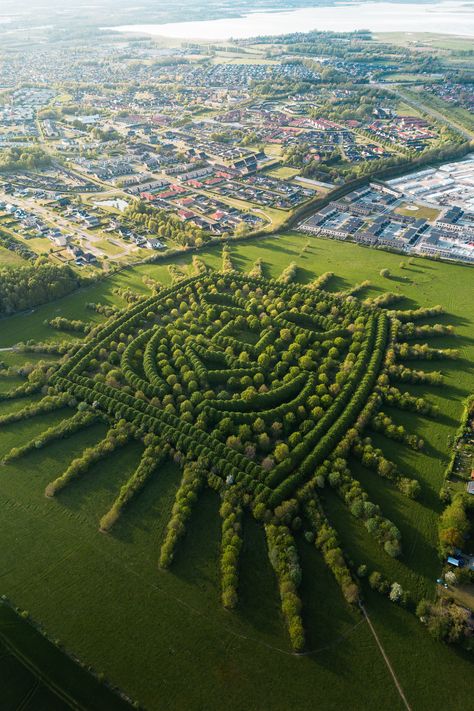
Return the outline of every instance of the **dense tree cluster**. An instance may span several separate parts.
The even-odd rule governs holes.
[[[470,529],[469,519],[466,513],[465,493],[459,493],[453,497],[451,503],[444,509],[439,519],[439,541],[440,551],[443,556],[449,555],[454,549],[462,546],[466,535]]]
[[[51,156],[39,146],[24,147],[20,146],[16,147],[10,147],[3,150],[0,159],[0,172],[6,172],[30,170],[47,167],[51,162]]]
[[[32,307],[66,295],[80,286],[82,282],[75,272],[68,266],[57,266],[50,263],[45,259],[39,258],[34,265],[15,267],[0,267],[0,315],[6,315]]]
[[[470,616],[470,611],[459,605],[449,598],[442,598],[435,602],[428,600],[421,600],[417,607],[417,615],[426,626],[429,632],[434,639],[450,643],[454,643],[459,642],[466,638],[470,635],[470,628],[469,624]]]
[[[8,233],[0,228],[0,245],[5,248],[17,254],[25,260],[37,260],[37,253],[30,249],[26,243],[22,240],[17,238],[12,234]]]
[[[201,246],[210,236],[200,228],[195,225],[188,222],[181,222],[174,213],[163,210],[159,210],[143,201],[135,200],[128,205],[123,214],[125,219],[129,221],[134,227],[144,229],[149,233],[161,239],[168,239],[181,246]]]
[[[46,325],[58,330],[70,331],[83,334],[88,333],[91,328],[90,324],[81,320],[73,320],[63,317],[58,316],[51,319],[44,321],[44,325]]]

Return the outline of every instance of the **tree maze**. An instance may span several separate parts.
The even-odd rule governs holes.
[[[321,489],[329,485],[390,557],[403,554],[400,531],[350,472],[349,457],[355,457],[382,479],[389,480],[406,496],[415,497],[421,492],[417,481],[407,477],[373,445],[367,431],[371,429],[416,449],[424,444],[384,415],[382,406],[397,407],[433,417],[437,411],[424,399],[399,390],[398,382],[439,383],[442,375],[409,369],[400,358],[455,357],[457,353],[406,344],[419,332],[428,338],[447,333],[446,328],[414,323],[440,310],[389,311],[383,302],[359,301],[354,295],[325,292],[325,279],[306,287],[294,283],[295,269],[291,264],[278,281],[262,278],[260,264],[247,275],[234,271],[227,253],[222,273],[199,270],[196,276],[179,278],[171,287],[153,288],[153,295],[131,302],[127,309],[113,313],[104,323],[91,329],[81,348],[73,347],[49,376],[47,398],[12,415],[17,419],[67,405],[78,409],[77,414],[6,457],[6,462],[101,419],[110,426],[104,439],[71,462],[65,472],[46,486],[46,495],[52,497],[84,475],[92,464],[136,438],[146,445],[140,464],[100,520],[100,530],[109,531],[167,456],[179,464],[183,472],[159,556],[160,568],[169,568],[202,489],[209,486],[220,494],[222,527],[221,556],[222,603],[229,609],[238,605],[238,574],[244,509],[264,526],[270,561],[278,580],[282,610],[294,650],[304,649],[304,632],[298,588],[302,577],[295,540],[298,530],[320,550],[349,604],[358,603],[359,585],[339,546],[338,537],[325,512]]]

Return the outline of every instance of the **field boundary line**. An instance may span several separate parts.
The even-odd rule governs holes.
[[[359,603],[360,608],[367,622],[388,669],[391,675],[398,692],[407,710],[408,711],[413,711],[406,697],[387,654],[370,619],[368,614],[363,604]]]
[[[58,698],[65,703],[72,709],[79,711],[88,711],[79,703],[66,691],[60,687],[42,671],[39,667],[18,648],[15,643],[6,636],[0,628],[0,640],[11,655],[19,661],[33,676],[36,682],[40,682]],[[21,703],[25,700],[24,698]]]

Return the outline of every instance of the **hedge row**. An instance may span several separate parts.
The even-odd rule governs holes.
[[[261,368],[257,366],[253,367],[245,368],[233,368],[218,370],[211,370],[207,371],[207,378],[209,383],[218,384],[227,384],[231,378],[235,378],[239,379],[246,376],[253,378],[254,375],[262,372]],[[211,408],[215,402],[221,404],[221,401],[213,400],[209,401]]]
[[[322,553],[325,561],[340,586],[346,600],[351,604],[355,604],[359,601],[360,595],[359,587],[352,577],[339,544],[336,531],[329,523],[319,502],[315,499],[314,494],[312,499],[306,502],[304,509],[305,514],[310,524],[315,537],[315,545]]]
[[[193,348],[190,346],[186,346],[184,351],[186,356],[189,361],[199,383],[203,387],[207,387],[208,383],[208,375],[207,370]]]
[[[316,381],[313,373],[309,377],[305,374],[302,374],[301,385],[303,386],[294,398],[270,409],[254,409],[247,411],[232,411],[232,418],[233,423],[238,424],[252,424],[257,418],[261,418],[267,423],[274,421],[293,411],[299,406],[307,402],[307,399],[314,390]],[[211,422],[216,422],[231,412],[230,410],[218,409],[206,403],[202,411]],[[238,404],[242,401],[222,401],[223,406],[234,402]],[[254,398],[259,398],[262,394],[257,394]],[[214,403],[219,401],[211,401]]]
[[[376,324],[374,317],[370,317],[367,323],[368,336],[365,344],[365,348],[360,351],[357,363],[343,388],[317,425],[310,431],[299,445],[292,451],[292,459],[285,460],[272,471],[267,481],[268,485],[273,487],[281,483],[292,468],[308,456],[311,452],[322,439],[330,427],[341,414],[351,397],[367,365],[375,338]]]
[[[228,609],[233,609],[237,605],[238,597],[237,589],[238,585],[238,568],[239,556],[242,545],[242,507],[237,496],[232,490],[227,489],[224,495],[220,509],[222,522],[221,557],[220,561],[221,575],[222,605]]]
[[[337,445],[346,431],[354,422],[366,402],[378,376],[384,353],[388,332],[388,320],[385,314],[380,314],[377,321],[376,335],[374,331],[374,321],[371,321],[371,334],[364,351],[359,352],[362,356],[343,389],[331,407],[313,430],[293,452],[293,459],[286,460],[272,472],[266,483],[272,487],[277,486],[268,502],[272,509],[290,495],[315,470],[317,466]],[[305,459],[293,474],[284,479],[288,471],[286,461],[292,466],[306,454]]]
[[[159,441],[156,437],[152,436],[152,443],[147,446],[138,466],[134,473],[130,478],[121,488],[119,494],[108,511],[101,519],[99,527],[101,531],[108,532],[118,520],[124,508],[129,502],[144,486],[146,482],[167,455],[169,450],[168,445],[160,446]]]
[[[165,538],[161,547],[159,563],[160,567],[166,569],[170,566],[173,560],[178,541],[183,537],[186,531],[186,523],[191,514],[192,506],[196,501],[199,490],[201,489],[205,482],[205,471],[196,463],[191,464],[186,464],[184,468],[181,483],[176,495],[172,510],[171,517],[168,523]]]
[[[93,464],[108,456],[118,447],[123,446],[127,443],[132,435],[132,426],[128,423],[122,421],[116,426],[109,429],[105,438],[92,447],[85,449],[81,456],[73,460],[64,473],[48,484],[45,490],[46,497],[54,497],[57,493],[68,485],[73,479],[77,478],[87,471]]]
[[[294,321],[295,324],[301,326],[306,329],[310,328],[314,330],[317,329],[328,330],[331,324],[331,320],[320,314],[312,314],[302,313],[296,310],[282,311],[280,316],[288,321]]]
[[[256,413],[262,410],[267,410],[296,397],[304,386],[308,379],[308,373],[300,373],[296,377],[280,386],[269,390],[263,393],[256,393],[250,400],[246,401],[240,399],[236,400],[212,400],[204,402],[203,411],[214,410],[224,411],[224,413],[247,412],[251,409]]]
[[[162,307],[167,297],[175,293],[176,288],[172,286],[159,292],[158,296],[154,295],[147,299],[132,306],[116,319],[105,322],[103,326],[95,332],[92,337],[87,339],[83,346],[61,367],[60,372],[61,377],[70,373],[77,373],[86,368],[89,361],[98,354],[99,349],[106,346],[114,337],[118,338],[121,332],[129,332],[143,319],[143,315],[151,308],[155,314]],[[202,277],[196,276],[188,279],[184,283],[192,285]]]
[[[71,396],[66,392],[58,395],[44,397],[37,403],[31,404],[20,410],[2,415],[0,415],[0,425],[4,425],[13,423],[28,419],[40,414],[45,414],[64,407],[69,404],[71,400]]]
[[[3,462],[8,463],[24,455],[33,450],[42,448],[54,441],[59,439],[63,439],[72,435],[80,430],[93,424],[98,421],[99,417],[98,413],[87,410],[88,411],[80,411],[71,417],[45,430],[34,439],[23,445],[17,448],[13,448],[9,453],[5,455]]]
[[[399,310],[390,312],[390,315],[396,318],[404,323],[440,315],[445,313],[445,309],[439,305],[431,307],[422,307],[412,310]]]
[[[241,482],[246,490],[259,493],[265,489],[263,482],[264,472],[262,468],[239,453],[231,451],[209,434],[181,420],[176,416],[164,410],[158,410],[150,404],[109,386],[104,383],[95,383],[85,376],[73,375],[68,379],[57,377],[56,382],[57,387],[66,389],[78,397],[103,410],[112,416],[125,418],[138,428],[142,427],[160,436],[163,440],[183,451],[188,452],[196,458],[203,455],[208,456],[224,478],[230,475],[237,482]]]
[[[301,581],[301,571],[295,542],[288,528],[283,525],[265,524],[265,530],[270,561],[277,577],[280,594],[282,610],[288,630],[292,647],[296,651],[302,651],[305,643],[304,632],[301,614],[302,603],[297,591]]]

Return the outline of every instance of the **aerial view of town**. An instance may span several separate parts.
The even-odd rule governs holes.
[[[160,2],[27,0],[24,6],[5,0],[0,5],[0,570],[0,711],[222,711],[378,711],[465,711],[473,706],[474,594],[474,6],[454,0],[332,4],[330,0],[186,0],[173,7]]]

